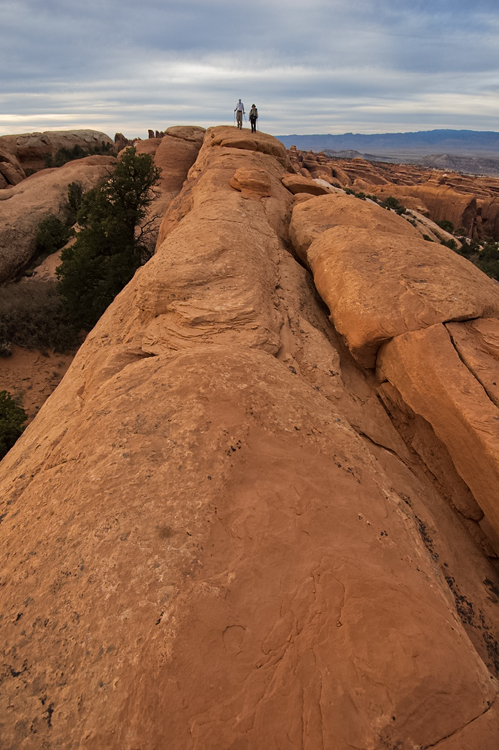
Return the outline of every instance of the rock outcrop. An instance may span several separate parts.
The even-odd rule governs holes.
[[[81,129],[79,130],[34,132],[24,134],[0,136],[0,147],[12,153],[19,161],[23,169],[39,170],[45,168],[47,155],[53,157],[61,148],[71,149],[75,146],[79,146],[87,150],[106,144],[114,148],[114,143],[110,137],[102,132],[89,129]]]
[[[39,223],[51,213],[64,221],[68,186],[72,181],[80,182],[84,190],[88,190],[105,177],[115,162],[115,158],[110,156],[91,156],[67,164],[57,169],[48,169],[32,175],[15,186],[0,191],[0,284],[16,277],[30,262],[35,252],[35,238]]]
[[[472,238],[480,240],[491,238],[499,241],[499,201],[497,197],[499,186],[499,178],[463,174],[411,165],[370,162],[362,158],[346,159],[332,159],[321,153],[303,153],[292,147],[290,151],[290,159],[297,174],[314,179],[320,178],[332,185],[377,196],[382,200],[389,196],[395,197],[407,208],[424,214],[434,221],[450,220],[455,228]]]
[[[17,184],[26,177],[25,173],[16,157],[8,150],[0,147],[0,190]]]
[[[178,195],[187,176],[189,170],[195,161],[203,141],[205,129],[193,126],[172,126],[160,137],[154,137],[136,144],[137,153],[148,153],[153,155],[155,165],[161,169],[161,177],[156,189],[156,197],[147,214],[147,220],[150,224],[150,241],[156,244],[162,218],[173,199]]]
[[[458,418],[459,381],[444,404],[453,419],[452,441],[433,419],[430,388],[445,387],[437,365],[425,396],[416,374],[438,354],[429,340],[435,330],[458,342],[467,374],[483,381],[482,405],[497,344],[496,320],[448,323],[446,311],[436,323],[433,311],[446,254],[435,259],[425,294],[412,289],[416,254],[428,246],[405,220],[347,196],[311,197],[299,204],[281,180],[290,167],[283,147],[268,135],[221,127],[209,129],[181,192],[168,206],[156,253],[115,300],[80,349],[67,375],[0,466],[0,542],[5,558],[0,585],[3,663],[0,721],[5,749],[51,747],[129,750],[200,750],[285,748],[495,750],[499,733],[499,577],[496,554],[486,523],[497,524],[493,498],[484,501],[458,459],[459,434],[481,426]],[[306,259],[331,307],[338,296],[335,275],[315,270],[316,250],[326,268],[360,236],[365,243],[381,234],[370,285],[383,284],[384,265],[393,297],[397,272],[389,260],[406,252],[412,270],[399,284],[408,296],[406,319],[419,319],[418,327],[398,328],[398,303],[385,311],[386,340],[377,358],[378,375],[355,362],[351,319],[339,338],[302,262]],[[454,319],[494,312],[495,298],[483,275],[486,302],[479,301],[478,280],[460,269],[464,313],[451,312]],[[427,341],[415,363],[403,355],[410,336]],[[440,282],[444,301],[449,279]],[[317,215],[317,231],[306,221]],[[358,207],[360,224],[350,224]]]
[[[297,252],[312,270],[317,289],[328,306],[336,329],[345,339],[352,354],[365,368],[375,367],[377,350],[382,342],[403,333],[427,327],[439,322],[487,317],[499,317],[499,286],[466,260],[446,247],[425,241],[417,229],[403,219],[371,202],[362,201],[349,196],[337,194],[299,204],[294,208],[290,232]]]

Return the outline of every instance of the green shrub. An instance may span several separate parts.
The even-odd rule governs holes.
[[[0,393],[0,460],[3,458],[23,432],[27,416],[25,411],[7,391],[3,390]]]
[[[74,234],[72,227],[75,223],[77,219],[77,214],[81,207],[83,198],[83,191],[81,183],[75,181],[68,185],[66,209],[66,219],[63,221],[51,213],[43,219],[38,226],[37,232],[35,238],[35,253],[32,261],[31,268],[32,269],[47,257],[62,248]]]
[[[154,166],[152,158],[149,154],[137,154],[135,148],[129,148],[118,163],[112,175],[104,184],[87,192],[82,199],[77,219],[81,227],[74,245],[64,249],[61,255],[61,264],[57,269],[60,294],[64,297],[73,322],[88,330],[92,328],[114,298],[130,280],[139,266],[148,259],[149,253],[141,235],[137,230],[153,197],[152,189],[159,178],[160,170]]]
[[[389,196],[379,204],[383,207],[387,209],[394,210],[397,214],[402,215],[406,213],[406,209],[394,196]]]
[[[452,222],[448,220],[444,219],[442,220],[434,222],[441,228],[445,231],[451,234],[455,233],[454,232],[454,226]]]
[[[79,327],[72,322],[64,303],[57,290],[57,282],[45,282],[29,280],[2,287],[0,299],[0,354],[8,355],[12,343],[25,348],[52,349],[61,352],[76,349],[79,345]]]
[[[74,181],[68,185],[67,199],[68,215],[67,224],[71,226],[76,222],[78,213],[82,205],[83,195],[83,189],[81,183]]]
[[[90,155],[109,154],[114,153],[114,146],[110,143],[102,141],[101,144],[84,148],[79,143],[70,148],[60,148],[53,157],[51,153],[44,154],[44,160],[45,168],[60,167],[69,162],[83,158]]]
[[[35,239],[35,259],[40,261],[63,247],[69,239],[70,231],[69,226],[51,213],[39,223]]]
[[[499,243],[491,241],[487,241],[474,260],[475,264],[485,273],[490,277],[499,280]]]

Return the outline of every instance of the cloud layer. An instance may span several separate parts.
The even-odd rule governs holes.
[[[120,130],[130,137],[175,124],[193,123],[205,126],[232,122],[234,104],[240,96],[248,107],[256,101],[260,112],[262,129],[275,134],[298,133],[386,132],[440,128],[496,130],[499,119],[499,64],[497,54],[499,35],[499,10],[495,2],[476,0],[472,6],[461,0],[354,0],[251,0],[144,0],[140,3],[123,0],[0,0],[0,134],[59,128],[91,127],[111,134]]]

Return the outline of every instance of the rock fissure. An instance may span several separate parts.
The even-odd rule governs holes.
[[[462,726],[452,732],[444,737],[441,738],[434,743],[423,747],[422,750],[431,750],[434,748],[438,748],[442,743],[451,738],[454,737],[470,726],[488,713],[494,709],[497,703],[497,699],[494,699],[494,701],[488,705],[486,709],[475,717]]]

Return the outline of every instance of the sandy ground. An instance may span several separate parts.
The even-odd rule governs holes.
[[[5,358],[0,358],[0,390],[5,390],[20,398],[23,408],[27,411],[29,422],[33,419],[45,401],[56,388],[74,358],[74,354],[56,354],[52,352],[42,353],[37,350],[31,351],[17,347],[12,347],[12,356]]]
[[[47,281],[56,280],[57,278],[55,270],[61,262],[60,257],[62,250],[60,250],[46,258],[40,265],[35,268],[31,278],[43,281]]]
[[[27,412],[29,421],[32,421],[45,401],[55,389],[65,373],[74,357],[74,353],[58,354],[36,350],[29,350],[12,346],[12,356],[5,358],[0,358],[0,390],[5,390],[14,395],[19,397],[23,407]],[[60,263],[60,250],[44,260],[35,270],[32,277],[44,281],[56,280],[55,269]]]

